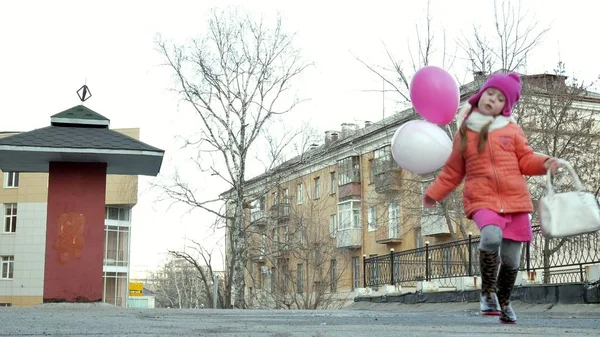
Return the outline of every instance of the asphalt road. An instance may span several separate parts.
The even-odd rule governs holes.
[[[0,336],[169,336],[249,336],[291,337],[296,336],[325,337],[345,336],[454,336],[477,335],[500,336],[598,336],[600,329],[600,305],[584,306],[530,306],[518,306],[519,321],[517,325],[500,325],[495,317],[479,316],[475,305],[458,303],[417,305],[356,304],[344,310],[320,311],[255,310],[210,310],[144,309],[119,309],[102,305],[60,305],[56,304],[25,308],[0,308]]]

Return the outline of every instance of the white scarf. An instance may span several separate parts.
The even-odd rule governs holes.
[[[473,111],[469,116],[466,122],[466,127],[476,132],[481,132],[482,128],[489,123],[492,122],[488,130],[491,132],[495,130],[500,129],[506,126],[511,123],[517,123],[512,116],[508,117],[501,115],[495,116],[497,117],[484,115],[477,111]]]

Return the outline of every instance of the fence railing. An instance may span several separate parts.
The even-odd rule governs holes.
[[[365,287],[374,287],[387,284],[392,285],[415,286],[417,281],[426,281],[437,280],[442,287],[456,287],[456,277],[480,275],[478,245],[480,240],[480,236],[469,236],[468,238],[447,243],[434,245],[427,244],[421,248],[399,252],[392,251],[388,254],[363,259],[364,270],[363,283]],[[539,226],[534,226],[533,231],[533,241],[524,245],[521,260],[521,270],[528,271],[542,271],[543,283],[565,283],[582,282],[586,279],[585,270],[585,265],[600,263],[600,233],[595,233],[560,239],[547,239],[542,236]]]

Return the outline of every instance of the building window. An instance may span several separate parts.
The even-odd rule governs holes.
[[[278,205],[279,203],[279,199],[278,192],[276,191],[271,193],[272,200],[272,204],[274,205]]]
[[[330,229],[329,227],[330,233],[330,237],[335,237],[337,228],[337,215],[335,214],[331,215],[330,216]]]
[[[353,289],[361,288],[360,287],[360,261],[359,257],[353,257],[352,260],[352,285]]]
[[[388,214],[389,234],[389,238],[399,238],[400,210],[398,202],[394,201],[389,204],[388,209]]]
[[[105,227],[105,248],[104,265],[111,266],[128,266],[129,262],[129,254],[130,232],[128,226],[115,226],[109,225]]]
[[[261,235],[260,248],[260,253],[261,257],[262,257],[266,256],[267,252],[267,237],[265,233],[262,233]]]
[[[4,204],[5,216],[4,221],[3,232],[6,233],[14,233],[16,232],[17,220],[17,206],[16,202],[11,204]]]
[[[17,188],[19,185],[19,172],[5,172],[4,175],[4,187],[7,188]]]
[[[338,216],[339,220],[338,225],[338,229],[341,230],[353,228],[361,228],[361,220],[360,211],[361,205],[360,201],[346,201],[338,204]]]
[[[264,196],[259,197],[259,198],[252,201],[251,204],[250,220],[251,222],[255,222],[263,219],[265,215],[264,211],[266,210],[266,197]]]
[[[314,199],[319,199],[321,195],[321,184],[320,177],[316,177],[314,180]]]
[[[418,249],[422,248],[423,247],[422,228],[419,226],[415,228],[415,248]]]
[[[336,172],[330,172],[330,194],[335,194],[337,190]]]
[[[104,291],[103,302],[118,306],[124,307],[126,305],[128,296],[129,295],[127,273],[119,272],[103,272],[104,286]]]
[[[388,144],[388,146],[383,147],[374,151],[373,166],[373,171],[374,169],[373,175],[375,176],[383,173],[388,171],[392,168],[393,162],[391,152],[391,148]]]
[[[291,244],[290,236],[289,225],[290,224],[286,223],[283,226],[284,230],[284,234],[283,232],[284,238],[284,247],[287,249],[289,249]]]
[[[126,208],[112,207],[106,207],[106,215],[105,219],[108,220],[126,221],[130,221],[130,209]]]
[[[0,259],[1,264],[0,267],[0,278],[3,279],[13,279],[14,273],[14,256],[1,256]]]
[[[298,183],[297,186],[297,190],[296,194],[297,200],[297,204],[302,204],[303,200],[303,183]]]
[[[10,303],[0,303],[0,307],[10,307],[13,305]]]
[[[330,279],[331,277],[330,286],[330,291],[332,292],[336,292],[337,290],[337,264],[335,259],[332,259],[330,262]]]
[[[303,293],[303,264],[298,264],[297,267],[297,293],[299,293],[299,294]]]
[[[352,156],[338,161],[339,173],[339,186],[345,185],[351,183],[360,183],[360,164],[358,156]]]
[[[303,245],[306,241],[306,237],[307,233],[306,234],[306,229],[301,220],[300,222],[297,229],[298,239],[299,244]]]
[[[289,292],[289,281],[291,277],[289,267],[286,260],[282,267],[282,272],[283,282],[282,286],[285,293]]]
[[[289,190],[290,189],[286,188],[284,189],[283,190],[283,195],[284,201],[285,203],[289,203],[289,199],[288,201],[289,195]]]
[[[368,163],[369,165],[369,182],[370,184],[374,184],[375,182],[375,171],[376,171],[375,167],[375,163],[374,159],[370,159]]]
[[[369,206],[368,211],[368,230],[371,231],[375,231],[377,228],[377,207],[375,206]]]

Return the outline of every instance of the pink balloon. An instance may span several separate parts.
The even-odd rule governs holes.
[[[410,96],[413,107],[419,114],[427,120],[433,123],[443,125],[449,124],[453,119],[458,109],[460,100],[460,92],[457,83],[448,72],[441,68],[433,66],[426,66],[417,71],[412,79],[410,87]]]

